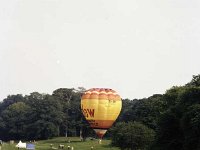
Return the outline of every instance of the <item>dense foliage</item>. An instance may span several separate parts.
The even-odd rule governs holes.
[[[113,145],[119,146],[123,149],[141,149],[164,150],[200,150],[200,75],[195,75],[190,82],[183,86],[175,86],[169,89],[163,94],[155,94],[147,98],[130,100],[125,98],[122,102],[123,106],[120,115],[111,130],[106,135],[106,137],[111,137]],[[6,140],[15,139],[47,139],[56,136],[81,136],[84,138],[88,136],[96,136],[90,128],[83,116],[80,109],[80,99],[82,92],[86,89],[82,88],[77,89],[71,88],[61,88],[54,91],[51,95],[34,92],[29,95],[24,96],[19,94],[15,95],[10,95],[2,101],[0,103],[0,139]],[[142,141],[143,147],[139,146]],[[147,132],[149,136],[145,136]],[[138,138],[134,137],[137,135]],[[124,147],[123,142],[126,146]]]
[[[132,150],[143,150],[147,148],[151,145],[154,140],[154,136],[155,134],[153,130],[147,127],[141,123],[136,122],[132,122],[124,123],[126,122],[123,122],[116,124],[116,126],[111,129],[112,135],[112,145],[120,147],[122,150],[129,149],[129,148]]]
[[[89,127],[81,112],[80,107],[80,97],[82,91],[73,89],[62,88],[54,91],[52,95],[46,94],[41,94],[37,92],[34,92],[29,95],[24,96],[20,95],[13,95],[9,96],[0,103],[0,139],[6,140],[13,139],[19,140],[20,139],[31,139],[29,140],[38,139],[46,139],[57,136],[75,136],[80,135],[80,131],[82,131],[82,136],[84,137],[91,133],[92,130]]]

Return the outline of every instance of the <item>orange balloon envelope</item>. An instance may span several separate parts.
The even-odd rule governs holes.
[[[86,119],[89,123],[91,127],[92,128],[93,128],[99,138],[102,138],[106,132],[112,125],[117,118],[121,110],[122,104],[121,97],[115,91],[111,89],[101,88],[93,88],[88,90],[82,95],[81,102],[81,106],[82,112]]]

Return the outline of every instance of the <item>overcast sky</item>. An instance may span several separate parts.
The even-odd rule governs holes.
[[[192,79],[192,75],[200,74],[200,0],[0,0],[0,100],[2,100],[10,94],[28,94],[35,91],[51,94],[56,88],[73,88],[82,87],[89,88],[98,87],[111,88],[117,91],[122,97],[131,99],[147,97],[157,93],[163,94],[168,89],[176,85],[183,85]]]

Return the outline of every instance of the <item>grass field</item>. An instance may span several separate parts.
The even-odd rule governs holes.
[[[64,137],[59,137],[55,138],[47,140],[36,141],[35,146],[35,150],[52,150],[51,145],[50,147],[51,143],[53,147],[58,149],[59,150],[59,148],[58,148],[60,144],[63,145],[64,145],[64,150],[67,150],[68,145],[69,146],[74,148],[74,150],[91,150],[91,147],[94,147],[93,150],[119,150],[118,148],[110,146],[110,140],[102,140],[102,144],[98,144],[98,140],[92,140],[88,139],[84,142],[82,142],[81,143],[80,138],[74,137],[68,138],[68,139]],[[16,150],[18,149],[14,146],[18,143],[13,144],[5,143],[4,143],[1,149],[2,150]],[[22,142],[24,142],[23,140]]]

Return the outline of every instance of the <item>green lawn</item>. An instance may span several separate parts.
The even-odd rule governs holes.
[[[110,140],[102,140],[102,144],[98,144],[98,140],[92,140],[88,139],[84,142],[81,142],[79,138],[75,137],[68,138],[68,139],[64,137],[58,137],[56,138],[50,139],[48,140],[36,141],[35,146],[36,144],[36,150],[52,150],[51,145],[50,147],[51,143],[55,149],[56,147],[58,150],[58,146],[61,144],[64,145],[64,149],[67,150],[67,146],[73,146],[74,148],[74,150],[91,150],[92,145],[95,148],[92,150],[119,150],[119,149],[115,147],[111,147],[110,144]],[[17,148],[15,148],[16,143],[14,144],[4,143],[1,149],[2,150],[17,150]],[[24,142],[23,140],[22,142]]]

